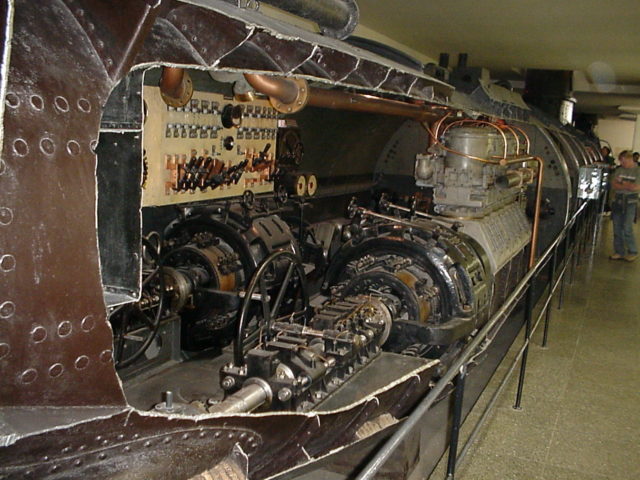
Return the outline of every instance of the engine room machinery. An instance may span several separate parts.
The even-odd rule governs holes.
[[[321,10],[304,10],[330,37],[314,34],[226,1],[36,1],[16,0],[3,9],[8,27],[4,46],[0,226],[0,362],[2,366],[0,456],[0,477],[13,478],[152,478],[270,478],[307,469],[344,453],[365,452],[394,430],[497,309],[582,200],[599,197],[602,175],[592,140],[527,106],[518,95],[487,87],[483,75],[465,93],[446,82],[336,39],[350,34],[358,17],[353,0],[330,0],[335,16]],[[389,473],[399,479],[409,473],[419,455],[409,452]]]

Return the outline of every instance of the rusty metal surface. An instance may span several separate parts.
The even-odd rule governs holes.
[[[238,444],[248,456],[250,476],[262,479],[355,441],[357,431],[368,419],[390,411],[399,414],[407,411],[428,386],[428,370],[420,383],[413,377],[351,409],[315,416],[277,414],[262,416],[175,418],[145,414],[127,407],[112,361],[112,331],[107,321],[101,282],[96,230],[96,145],[102,109],[113,87],[136,64],[158,63],[303,74],[321,81],[429,99],[436,88],[444,96],[451,88],[374,56],[325,39],[308,39],[231,18],[219,2],[200,2],[200,6],[168,1],[19,0],[1,3],[6,26],[14,29],[4,48],[11,47],[6,85],[2,154],[0,168],[0,366],[3,374],[0,380],[0,476],[18,478],[188,478],[222,462]],[[283,460],[276,465],[272,460],[274,454]]]
[[[186,478],[202,472],[223,461],[237,445],[248,458],[249,478],[267,478],[288,469],[309,463],[335,449],[339,450],[361,439],[361,427],[369,420],[385,414],[403,416],[426,390],[434,369],[428,368],[415,375],[409,376],[394,386],[345,409],[315,414],[280,413],[256,415],[181,417],[168,417],[128,409],[111,411],[102,409],[75,411],[69,409],[67,422],[80,412],[86,418],[75,417],[75,421],[67,426],[49,430],[45,434],[13,437],[10,444],[0,449],[0,474],[9,478],[118,478],[125,471],[127,479]],[[57,412],[31,409],[12,409],[6,419],[19,426],[27,416],[41,415],[43,420]]]
[[[452,86],[402,65],[333,39],[314,34],[269,18],[255,11],[238,9],[227,3],[217,0],[185,0],[184,4],[174,3],[155,23],[152,30],[136,60],[138,64],[169,62],[182,65],[199,65],[209,68],[236,70],[241,69],[286,74],[302,75],[316,81],[382,93],[398,94],[410,98],[444,102],[453,92]]]

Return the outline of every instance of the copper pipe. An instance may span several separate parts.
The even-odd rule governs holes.
[[[521,132],[524,137],[526,144],[526,154],[530,154],[530,140],[524,129],[514,125],[511,125],[511,128],[515,129],[515,130]]]
[[[171,67],[163,67],[159,85],[161,95],[166,104],[175,107],[180,107],[186,105],[191,98],[193,92],[193,88],[191,80],[188,74],[183,68]]]
[[[257,74],[243,74],[248,83],[258,92],[277,99],[283,103],[289,104],[295,101],[298,95],[298,87],[294,82],[282,77],[275,77]]]
[[[309,88],[307,105],[331,109],[354,111],[368,113],[375,113],[412,118],[421,121],[439,116],[425,106],[368,95],[351,93],[335,90],[316,88]],[[294,80],[280,77],[273,77],[257,74],[245,74],[246,81],[257,91],[284,104],[292,104],[300,97],[299,86]]]
[[[495,129],[499,132],[503,139],[503,145],[504,145],[502,158],[506,159],[508,154],[508,149],[507,140],[506,136],[503,131],[499,126],[494,123],[488,121],[467,119],[463,119],[452,122],[446,126],[442,133],[444,135],[449,128],[457,124],[472,123],[479,124],[488,125]]]
[[[538,164],[538,168],[536,192],[534,214],[533,223],[530,246],[530,250],[528,266],[530,270],[535,265],[536,255],[538,236],[541,205],[544,162],[540,157],[534,157],[534,159]]]
[[[395,116],[401,116],[411,118],[420,121],[428,119],[434,118],[438,115],[421,105],[414,104],[368,95],[351,93],[335,90],[330,90],[315,88],[311,88],[308,105],[325,108],[333,109],[354,111],[368,113],[376,113]]]

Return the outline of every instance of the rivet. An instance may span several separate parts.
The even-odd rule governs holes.
[[[137,434],[133,434],[132,439],[135,440],[139,438],[139,434],[135,433]]]
[[[109,440],[108,439],[104,439],[102,442],[103,447],[104,446],[107,446],[109,444]]]
[[[98,456],[99,459],[102,460],[106,459],[107,455],[104,453],[100,453]]]
[[[188,31],[188,26],[186,24],[182,24],[181,26],[181,30],[184,32]]]
[[[95,26],[92,22],[88,22],[86,26],[86,30],[90,33],[94,31],[95,30]]]
[[[40,142],[40,148],[42,152],[48,155],[52,155],[55,151],[55,145],[53,141],[49,138],[43,138]]]
[[[220,438],[221,436],[221,432],[215,432],[214,437],[215,438]]]
[[[21,381],[26,384],[29,384],[35,381],[38,375],[37,371],[35,369],[31,368],[24,371],[21,375]]]
[[[233,439],[234,438],[234,434],[233,433],[229,433],[228,436],[229,439]]]
[[[10,272],[14,270],[16,266],[16,261],[14,256],[10,254],[7,254],[0,256],[0,269],[4,272]]]
[[[57,329],[59,337],[65,337],[69,335],[72,331],[72,326],[71,322],[67,321],[63,321],[58,325],[58,329]]]
[[[32,340],[36,343],[40,343],[46,339],[47,337],[47,330],[43,327],[41,326],[37,326],[31,330],[31,334]]]
[[[204,438],[206,436],[205,432],[200,432],[198,436],[201,438]]]
[[[38,95],[32,95],[30,98],[30,103],[33,108],[38,111],[39,111],[43,110],[44,106],[44,102],[42,97]]]
[[[100,355],[99,357],[100,361],[104,363],[108,363],[111,362],[112,358],[112,351],[110,350],[104,350]]]
[[[71,140],[67,142],[67,152],[72,155],[74,155],[74,156],[79,154],[81,149],[79,143],[73,140]]]
[[[253,448],[254,449],[258,447],[258,443],[255,442],[250,445],[252,449]]]
[[[79,109],[83,112],[87,113],[91,111],[91,106],[90,101],[84,98],[80,98],[77,102],[77,105]]]
[[[0,306],[0,318],[5,319],[7,319],[13,316],[15,312],[15,308],[16,308],[14,303],[10,301],[4,301]]]
[[[197,36],[192,36],[191,39],[192,42],[197,42],[198,38]]]
[[[59,363],[56,363],[50,367],[48,372],[49,374],[52,378],[56,378],[60,376],[63,373],[64,369],[63,365]]]
[[[239,437],[240,440],[244,440],[247,436],[247,434],[248,433],[244,432],[240,434]]]
[[[183,439],[181,440],[185,440],[189,439],[189,434],[185,433],[186,434],[183,434],[181,438]]]
[[[151,446],[151,442],[149,441],[145,441],[143,445],[145,447],[149,447]]]
[[[90,360],[87,356],[83,355],[79,357],[78,357],[75,362],[74,364],[76,369],[81,370],[85,369],[88,365]]]
[[[65,98],[61,96],[57,96],[54,100],[54,105],[55,103],[56,108],[62,112],[68,112],[69,108],[69,106],[68,102]]]
[[[119,441],[122,441],[124,439],[124,435],[123,434],[119,434],[117,437],[118,442]]]
[[[100,442],[101,441],[103,437],[100,435],[99,435],[95,437],[96,442]]]
[[[21,138],[17,139],[13,142],[13,149],[16,154],[20,156],[24,156],[28,154],[29,150],[27,143],[22,139]]]
[[[10,351],[10,348],[8,344],[6,343],[0,343],[0,359],[1,359],[8,355]]]
[[[72,448],[69,446],[67,446],[62,449],[62,454],[66,454],[70,452],[71,452]]]
[[[74,461],[74,465],[77,467],[78,467],[82,465],[82,460],[80,459],[78,459]]]
[[[105,60],[105,64],[109,69],[112,65],[113,67],[113,60],[109,58],[106,58]]]
[[[51,474],[52,473],[56,472],[59,468],[59,466],[58,465],[54,465],[50,470]]]
[[[81,322],[81,329],[85,332],[89,332],[94,328],[95,324],[94,318],[93,315],[86,315]]]
[[[96,42],[96,47],[98,50],[102,50],[104,47],[104,42],[101,40],[99,38]]]
[[[14,93],[12,92],[6,93],[5,104],[11,108],[16,108],[20,105],[20,100],[18,96]]]
[[[131,448],[129,446],[125,446],[123,450],[126,452],[130,452]]]
[[[12,210],[6,207],[1,207],[0,210],[0,225],[5,226],[10,225],[13,220],[13,214]],[[2,163],[0,160],[0,165],[1,167]]]
[[[171,438],[170,437],[166,437],[163,441],[163,443],[167,444],[171,442]]]

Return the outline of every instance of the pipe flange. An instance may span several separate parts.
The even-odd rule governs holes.
[[[272,96],[269,96],[270,103],[275,110],[281,113],[290,114],[296,113],[305,107],[309,98],[309,90],[307,82],[305,79],[297,78],[287,78],[287,81],[294,83],[297,88],[296,98],[291,103],[286,103],[279,99]]]
[[[193,94],[193,86],[191,78],[185,70],[179,83],[180,84],[172,88],[160,88],[161,99],[169,106],[176,108],[185,106],[190,100]]]

